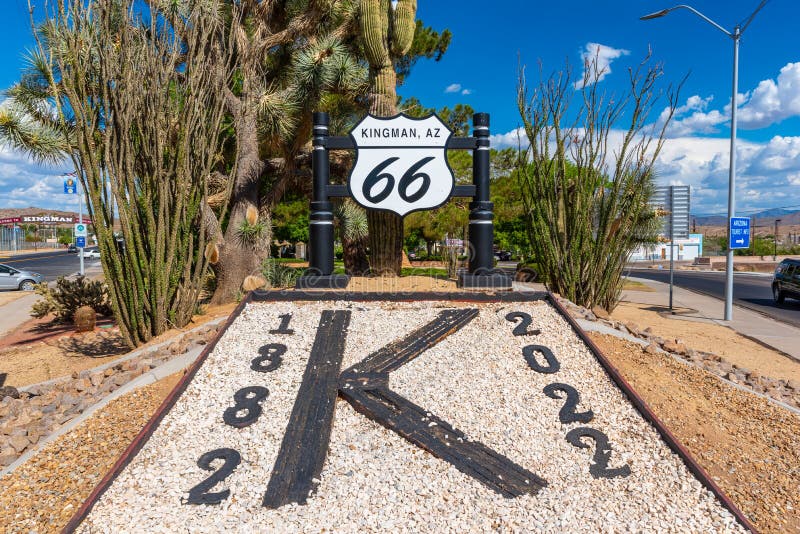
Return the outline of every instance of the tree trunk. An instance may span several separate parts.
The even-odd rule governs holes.
[[[237,141],[240,150],[231,202],[231,211],[223,241],[219,244],[219,259],[214,268],[217,280],[216,290],[210,303],[214,305],[235,301],[239,294],[245,277],[259,270],[261,262],[269,254],[270,228],[266,225],[262,238],[252,242],[247,242],[240,237],[239,230],[245,221],[248,207],[259,207],[259,184],[264,165],[259,154],[257,121],[256,114],[246,108],[237,122]]]
[[[403,234],[404,230],[402,217],[390,212],[374,210],[367,210],[367,215],[369,231],[370,267],[373,273],[383,276],[396,276],[400,274],[402,262]],[[379,68],[372,69],[373,91],[369,96],[370,114],[381,117],[389,117],[397,114],[396,101],[396,76],[393,65],[389,63]]]
[[[343,256],[345,272],[349,275],[354,276],[361,276],[367,273],[369,269],[369,265],[366,252],[366,244],[364,239],[352,239],[342,238],[343,252]]]

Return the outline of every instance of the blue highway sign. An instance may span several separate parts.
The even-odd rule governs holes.
[[[82,236],[78,236],[77,238],[76,236],[76,246],[80,248],[84,248],[86,245],[86,237]]]
[[[750,219],[746,217],[732,217],[730,220],[729,232],[730,238],[729,249],[740,249],[749,248],[750,244]]]

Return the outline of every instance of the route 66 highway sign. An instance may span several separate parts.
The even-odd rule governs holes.
[[[349,178],[348,187],[351,195],[362,207],[392,211],[402,216],[413,211],[435,208],[443,204],[451,195],[454,185],[454,177],[446,158],[446,144],[453,134],[437,115],[432,115],[422,119],[416,119],[402,114],[391,118],[380,118],[368,115],[349,133],[356,147],[356,161]]]

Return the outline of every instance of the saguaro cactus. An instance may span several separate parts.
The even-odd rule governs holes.
[[[415,22],[417,4],[416,0],[399,0],[394,8],[390,0],[360,0],[359,30],[366,58],[369,64],[369,112],[376,116],[388,117],[397,114],[396,97],[396,76],[394,60],[408,53],[412,44],[416,27]],[[399,274],[401,268],[403,237],[403,218],[393,213],[368,210],[367,215],[369,228],[370,262],[372,270],[382,274]]]

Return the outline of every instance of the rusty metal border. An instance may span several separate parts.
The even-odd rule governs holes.
[[[272,302],[342,300],[373,302],[380,301],[396,302],[429,301],[493,303],[529,302],[541,300],[549,301],[589,349],[611,379],[622,391],[637,410],[649,423],[653,425],[666,443],[682,460],[689,470],[735,517],[742,526],[752,532],[757,532],[754,526],[667,428],[575,321],[551,292],[501,292],[495,293],[473,292],[411,292],[379,293],[332,291],[252,291],[243,299],[202,352],[129,445],[61,531],[64,534],[72,533],[88,515],[103,494],[149,439],[164,417],[175,404],[202,365],[231,325],[239,316],[247,304],[253,302]]]

